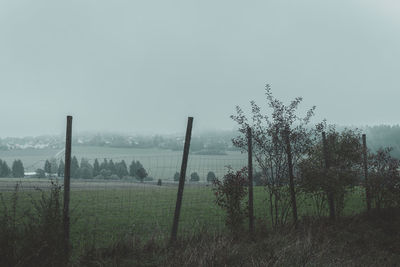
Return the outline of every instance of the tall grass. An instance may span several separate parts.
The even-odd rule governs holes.
[[[63,231],[61,187],[56,183],[52,182],[50,191],[40,191],[40,199],[30,198],[31,205],[19,205],[19,184],[16,185],[10,202],[6,202],[2,194],[0,194],[1,204],[0,233],[0,266],[63,266],[67,264],[68,256],[66,253]]]

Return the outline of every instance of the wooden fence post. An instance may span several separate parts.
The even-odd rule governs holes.
[[[172,243],[176,241],[179,221],[180,213],[181,206],[183,193],[186,174],[187,165],[191,136],[193,120],[193,117],[188,117],[188,120],[184,147],[181,167],[179,184],[178,188],[176,204],[174,216],[170,242]]]
[[[293,168],[292,155],[290,140],[290,131],[289,127],[286,127],[285,133],[286,143],[286,149],[288,164],[289,177],[289,181],[291,200],[293,217],[294,223],[297,228],[298,220],[297,207],[295,191],[294,180]]]
[[[330,215],[330,219],[333,220],[335,219],[335,207],[334,198],[332,190],[332,187],[329,183],[328,187],[328,191],[327,194],[329,209]],[[329,151],[327,142],[326,137],[326,133],[322,131],[323,150],[324,157],[325,161],[325,170],[327,174],[329,169],[330,168]]]
[[[367,207],[367,211],[370,211],[371,207],[371,203],[369,186],[368,179],[368,175],[367,156],[367,151],[366,138],[366,134],[362,134],[363,150],[363,161],[365,185],[366,201]]]
[[[249,230],[251,237],[254,237],[254,218],[253,197],[253,175],[252,154],[252,132],[250,127],[249,126],[247,130],[248,148],[248,169],[249,189]]]
[[[63,213],[63,219],[64,233],[65,251],[68,258],[70,251],[70,220],[69,213],[70,191],[70,176],[71,154],[71,150],[72,128],[72,116],[67,116],[66,142],[65,147],[65,158],[64,181],[64,190]]]

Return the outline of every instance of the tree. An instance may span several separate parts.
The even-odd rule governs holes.
[[[6,161],[2,161],[0,158],[0,177],[9,177],[11,173],[11,169],[8,166]]]
[[[213,182],[216,178],[216,176],[214,172],[210,171],[209,171],[207,175],[207,182]]]
[[[133,177],[137,176],[136,175],[136,173],[138,169],[138,167],[135,161],[133,160],[130,165],[129,168],[129,175]]]
[[[50,160],[46,160],[44,166],[44,171],[48,174],[52,173],[51,172],[51,165],[49,161]]]
[[[122,162],[118,162],[115,164],[116,174],[119,178],[123,178],[123,177],[128,175],[127,165],[126,164],[124,160],[120,161]]]
[[[108,163],[108,170],[110,170],[112,174],[116,174],[116,168],[114,163],[112,159],[110,159],[110,161]]]
[[[60,160],[60,161],[57,172],[58,177],[64,177],[65,165],[63,160]]]
[[[370,153],[368,160],[369,172],[368,185],[371,191],[371,197],[376,209],[380,210],[381,208],[400,207],[400,176],[399,171],[400,165],[400,161],[392,157],[390,153],[392,148],[387,147],[385,148],[381,148],[375,153]]]
[[[80,167],[78,170],[78,177],[84,179],[92,179],[93,177],[93,173],[91,168],[85,167]]]
[[[108,170],[108,163],[107,159],[104,159],[102,163],[100,165],[100,170]]]
[[[135,177],[141,181],[143,182],[143,179],[148,175],[145,169],[142,164],[138,161],[132,161],[132,163],[130,165],[129,172],[130,176]]]
[[[197,172],[193,172],[191,175],[190,181],[194,182],[198,182],[200,179],[200,178]]]
[[[21,160],[14,160],[13,164],[12,165],[12,176],[15,178],[23,178],[24,176],[24,169],[23,164]]]
[[[335,219],[342,211],[344,207],[344,201],[346,192],[359,183],[359,177],[361,173],[362,155],[362,147],[360,143],[360,134],[358,130],[345,129],[341,132],[337,132],[335,127],[321,124],[318,127],[317,132],[326,132],[326,136],[325,151],[323,141],[321,137],[319,142],[314,145],[308,152],[306,156],[299,163],[300,177],[299,182],[300,188],[307,193],[311,193],[315,196],[323,192],[323,198],[318,201],[328,201],[329,211],[331,219]],[[317,135],[322,136],[322,134]]]
[[[248,213],[248,205],[245,200],[247,193],[247,187],[246,187],[248,179],[246,175],[247,168],[244,168],[239,171],[233,172],[230,168],[227,174],[224,175],[222,182],[217,179],[213,180],[213,190],[215,194],[216,200],[216,204],[226,211],[227,215],[226,216],[225,223],[232,233],[236,235],[242,231],[243,223]]]
[[[92,166],[87,159],[83,158],[82,157],[81,162],[79,169],[77,171],[77,176],[80,178],[86,179],[90,179],[93,178],[93,168]]]
[[[136,175],[141,182],[143,182],[143,179],[148,175],[146,171],[143,167],[142,165],[141,168],[140,166],[136,173]]]
[[[264,177],[263,177],[261,172],[256,172],[253,176],[253,181],[254,185],[259,186],[261,186],[265,184],[265,180]]]
[[[101,171],[99,163],[97,158],[96,158],[93,165],[93,176],[95,177],[99,175],[100,173],[100,169]]]
[[[55,158],[51,158],[50,161],[50,173],[55,174],[58,172],[58,167],[57,160]]]
[[[70,172],[71,179],[72,178],[79,178],[78,170],[79,168],[79,164],[77,159],[74,155],[71,161]]]
[[[180,173],[178,172],[177,171],[174,175],[174,181],[179,181],[180,177]]]
[[[294,222],[297,223],[297,208],[295,190],[294,186],[296,182],[294,175],[297,171],[297,163],[307,152],[313,143],[313,131],[307,127],[314,112],[315,106],[309,109],[303,118],[297,115],[297,109],[302,100],[302,97],[297,97],[288,105],[273,97],[270,86],[266,85],[265,93],[268,105],[271,110],[271,116],[265,115],[261,112],[261,108],[253,101],[251,101],[252,115],[249,120],[239,106],[236,107],[236,115],[232,115],[231,118],[238,123],[240,135],[232,140],[233,144],[244,152],[247,152],[247,131],[251,127],[253,142],[253,154],[256,162],[261,171],[264,178],[268,194],[270,207],[269,208],[272,224],[276,226],[286,222],[287,214],[291,207]]]
[[[39,178],[46,178],[46,172],[42,169],[38,168],[40,169],[36,169],[36,177]]]

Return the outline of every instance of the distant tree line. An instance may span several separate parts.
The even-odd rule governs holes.
[[[109,160],[105,159],[100,163],[98,159],[95,159],[93,164],[90,163],[88,159],[81,158],[80,163],[74,155],[71,160],[71,165],[70,170],[71,178],[94,179],[119,179],[133,177],[141,181],[148,179],[148,174],[146,170],[140,162],[133,160],[129,166],[129,168],[125,161],[115,162],[111,159]],[[43,169],[35,170],[39,177],[44,176],[55,176],[64,177],[65,162],[62,159],[58,165],[56,159],[50,159],[45,162]]]
[[[206,177],[207,182],[213,182],[216,178],[215,172],[209,171]],[[192,182],[196,182],[200,181],[200,177],[197,172],[192,172],[190,176],[190,181]],[[176,172],[173,177],[174,181],[179,181],[180,177],[180,173],[178,172]]]
[[[0,176],[1,178],[10,177],[19,178],[24,177],[24,167],[22,161],[18,159],[13,161],[12,167],[10,168],[7,163],[7,162],[0,159]]]

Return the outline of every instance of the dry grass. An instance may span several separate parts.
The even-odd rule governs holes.
[[[396,266],[400,264],[400,216],[400,210],[388,210],[379,213],[375,212],[369,215],[364,214],[340,219],[336,223],[331,223],[325,219],[315,220],[304,218],[297,229],[289,227],[268,231],[261,227],[258,229],[255,239],[250,239],[244,234],[236,240],[229,236],[210,234],[206,232],[179,240],[173,247],[153,241],[143,242],[136,238],[127,236],[122,240],[107,248],[91,250],[84,253],[80,260],[79,265],[92,266],[340,266]]]

